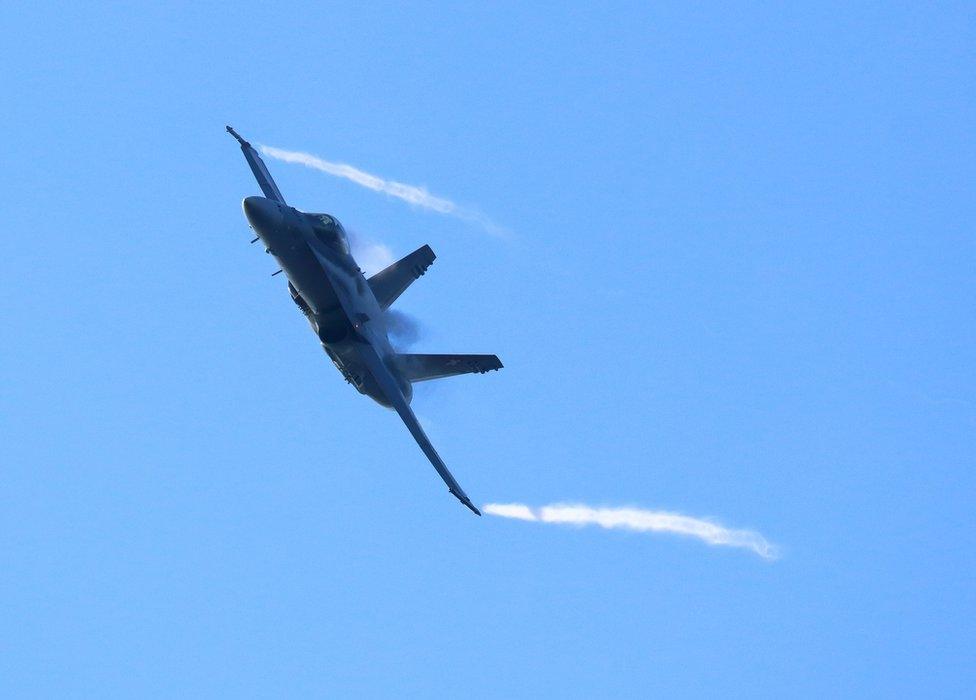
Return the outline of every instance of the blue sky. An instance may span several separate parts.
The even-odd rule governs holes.
[[[4,253],[0,260],[0,695],[7,697],[338,697],[959,696],[972,691],[976,609],[974,333],[974,13],[968,4],[661,5],[360,6],[271,3],[65,6],[40,2],[3,5],[2,93]],[[304,151],[416,186],[480,212],[512,233],[507,238],[299,166],[268,162],[291,205],[336,214],[350,230],[401,255],[429,242],[438,262],[397,304],[423,324],[416,352],[498,352],[504,371],[419,386],[413,403],[439,449],[473,500],[674,510],[761,532],[782,550],[776,561],[682,537],[565,528],[472,515],[451,498],[397,419],[342,383],[247,229],[239,201],[258,191],[225,123],[255,142]]]

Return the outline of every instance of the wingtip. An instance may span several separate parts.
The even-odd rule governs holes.
[[[248,145],[246,141],[229,125],[226,125],[226,131],[232,135],[235,139],[243,145]]]
[[[463,493],[459,493],[452,489],[449,489],[450,493],[456,497],[464,506],[480,517],[482,514],[480,510],[473,504],[468,496]]]

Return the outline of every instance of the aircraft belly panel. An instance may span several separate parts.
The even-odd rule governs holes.
[[[279,262],[293,285],[316,314],[322,314],[338,306],[339,301],[329,278],[322,268],[318,261],[305,244],[301,245],[278,256]]]

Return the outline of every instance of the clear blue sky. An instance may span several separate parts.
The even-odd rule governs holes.
[[[87,5],[35,2],[3,5],[1,193],[5,234],[0,269],[0,695],[7,697],[717,697],[960,696],[972,692],[976,607],[976,494],[974,19],[972,4],[721,6],[511,6],[309,7],[283,3]],[[514,233],[508,240],[295,165],[269,164],[292,205],[336,214],[349,228],[402,254],[429,242],[439,259],[399,304],[425,325],[417,352],[498,352],[505,370],[419,387],[414,403],[442,454],[474,501],[569,502],[670,509],[760,531],[783,549],[778,562],[677,537],[561,528],[473,516],[449,496],[398,420],[342,383],[248,230],[239,202],[258,191],[225,123],[254,141],[343,161],[477,208]]]

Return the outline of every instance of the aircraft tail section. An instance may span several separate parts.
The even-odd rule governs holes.
[[[406,290],[408,286],[425,273],[436,257],[429,245],[425,245],[371,277],[368,282],[381,308],[385,310]]]
[[[417,382],[470,373],[484,373],[502,368],[502,364],[497,355],[457,354],[398,354],[397,359],[404,376],[412,382]]]

